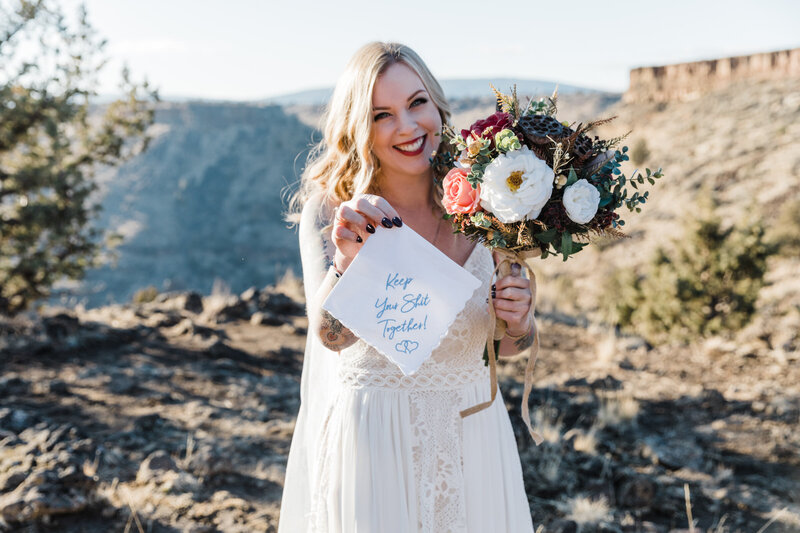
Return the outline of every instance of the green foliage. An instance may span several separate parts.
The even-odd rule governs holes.
[[[636,142],[631,152],[631,158],[632,162],[636,165],[641,165],[645,163],[649,158],[651,154],[646,141],[643,137]]]
[[[470,217],[472,222],[477,226],[487,228],[491,228],[492,225],[490,220],[485,217],[483,212],[478,212]]]
[[[519,140],[514,132],[509,129],[505,129],[495,135],[495,144],[498,150],[503,153],[515,150],[519,150],[521,147]]]
[[[132,302],[136,304],[146,303],[154,301],[158,294],[158,289],[154,286],[151,285],[136,291],[132,298]]]
[[[771,241],[775,246],[779,247],[781,255],[788,257],[796,257],[800,256],[800,200],[796,199],[784,203],[780,210],[776,223],[769,235]]]
[[[70,27],[60,9],[46,0],[36,1],[15,0],[0,4],[0,123],[0,312],[12,314],[27,309],[35,299],[48,296],[53,283],[63,278],[80,279],[88,268],[101,265],[101,246],[97,241],[100,232],[89,225],[99,206],[90,204],[90,194],[98,188],[93,179],[96,167],[116,165],[146,148],[148,139],[145,130],[153,122],[155,91],[150,91],[146,82],[140,85],[130,81],[127,69],[123,72],[120,87],[126,97],[108,105],[103,116],[90,116],[89,97],[95,95],[98,75],[106,61],[100,55],[106,42],[97,39],[81,8],[75,29]],[[119,235],[113,234],[106,239],[118,239]]]
[[[645,204],[649,196],[649,191],[639,192],[639,185],[646,181],[651,185],[655,185],[655,180],[664,177],[661,167],[654,172],[647,168],[644,175],[638,174],[636,170],[628,179],[621,169],[622,163],[630,159],[627,154],[628,146],[623,146],[621,150],[614,153],[614,157],[607,162],[594,176],[610,175],[613,179],[599,179],[595,185],[600,193],[600,207],[608,207],[615,210],[624,203],[629,211],[641,212],[640,204]],[[620,219],[612,221],[612,227],[624,226],[625,220]],[[637,190],[628,198],[629,190],[627,184]]]
[[[755,304],[767,270],[767,258],[778,250],[765,239],[765,225],[755,217],[734,227],[724,228],[715,213],[713,201],[700,204],[699,212],[687,221],[685,237],[673,244],[672,249],[659,248],[640,276],[630,269],[618,271],[607,284],[603,298],[605,318],[624,329],[640,334],[652,343],[671,341],[690,342],[700,337],[738,330],[748,323],[755,311]]]

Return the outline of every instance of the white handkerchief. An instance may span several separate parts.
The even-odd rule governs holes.
[[[397,365],[405,375],[413,374],[441,342],[458,314],[481,283],[477,278],[460,266],[407,226],[389,229],[378,227],[375,234],[370,235],[355,258],[322,305],[345,326]]]

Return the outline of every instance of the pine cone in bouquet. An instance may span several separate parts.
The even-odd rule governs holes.
[[[541,159],[547,162],[549,166],[553,167],[553,151],[554,143],[564,143],[567,147],[571,146],[577,133],[561,123],[554,117],[546,115],[528,115],[520,118],[517,124],[518,129],[522,131],[528,147]]]
[[[571,151],[574,159],[577,164],[582,164],[594,154],[594,147],[590,138],[582,133],[578,133]]]
[[[566,137],[573,133],[571,129],[563,125],[555,117],[544,115],[528,115],[520,118],[517,125],[522,131],[526,139],[531,143],[537,145],[545,145],[551,142],[549,138],[556,139]]]

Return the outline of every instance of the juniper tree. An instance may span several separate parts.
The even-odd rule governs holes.
[[[737,224],[725,227],[715,210],[717,204],[705,190],[695,212],[687,218],[684,236],[670,247],[659,247],[639,276],[631,270],[623,270],[613,277],[607,289],[605,299],[607,317],[624,329],[639,333],[652,343],[673,340],[688,342],[700,337],[734,331],[747,324],[755,312],[755,305],[767,271],[767,258],[778,250],[765,237],[766,225],[759,219],[752,216],[742,218]]]
[[[48,0],[0,0],[0,312],[13,314],[26,309],[37,299],[48,296],[54,283],[63,279],[80,279],[88,268],[101,265],[103,253],[120,235],[104,235],[90,224],[100,207],[89,197],[98,187],[95,177],[100,168],[117,165],[148,147],[146,129],[152,122],[157,94],[144,83],[133,83],[126,68],[122,72],[120,88],[125,97],[101,107],[90,104],[90,98],[96,96],[97,78],[107,61],[103,53],[105,41],[98,38],[88,21],[85,9],[81,7],[74,22],[70,22],[62,11]]]

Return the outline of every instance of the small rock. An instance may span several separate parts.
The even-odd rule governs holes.
[[[577,533],[578,529],[577,523],[573,520],[561,519],[556,519],[551,523],[547,529],[547,531],[555,533]]]
[[[3,408],[0,411],[0,427],[11,431],[18,434],[31,426],[35,423],[35,419],[24,410]]]
[[[224,473],[235,472],[235,468],[230,458],[218,450],[207,444],[202,444],[194,451],[189,459],[184,464],[185,468],[197,476],[206,476]]]
[[[181,317],[178,313],[172,312],[156,312],[144,319],[143,323],[150,328],[168,328],[176,325],[181,321]]]
[[[134,423],[135,430],[146,433],[155,429],[160,425],[165,423],[164,419],[159,416],[156,412],[151,414],[142,416],[137,418]]]
[[[114,394],[121,395],[128,395],[134,392],[138,386],[135,380],[125,375],[120,375],[118,374],[113,376],[108,385],[108,390]]]
[[[45,395],[52,394],[64,394],[68,393],[68,389],[67,385],[63,380],[59,379],[53,379],[40,384],[40,387],[38,387],[38,392]]]
[[[590,385],[584,376],[580,378],[571,378],[564,382],[564,387],[587,387]]]
[[[619,390],[623,388],[622,382],[611,375],[607,375],[607,376],[601,379],[594,380],[590,385],[592,389],[598,388],[606,390]]]
[[[650,479],[644,476],[634,476],[622,480],[620,484],[617,497],[617,501],[621,506],[635,508],[649,508],[654,500],[656,493],[656,484]]]
[[[64,312],[60,312],[54,315],[42,317],[42,324],[47,336],[55,342],[65,342],[69,339],[74,337],[78,332],[80,328],[80,323],[78,319],[74,314]]]
[[[178,468],[174,460],[163,450],[159,450],[150,454],[141,464],[138,470],[136,478],[137,483],[146,483],[152,480],[160,477],[163,473],[171,471],[177,471]]]
[[[258,311],[253,314],[250,319],[250,322],[255,325],[262,325],[277,326],[282,325],[286,323],[285,319],[268,310],[263,311]]]
[[[260,294],[258,301],[258,308],[262,311],[270,311],[278,315],[284,316],[289,315],[299,316],[305,314],[305,306],[293,300],[285,294],[278,292],[265,292]]]
[[[258,300],[260,295],[260,290],[255,287],[251,287],[241,293],[240,298],[242,301],[249,302],[254,300]]]
[[[649,351],[654,347],[643,338],[635,335],[633,336],[625,336],[617,340],[617,342],[621,349],[627,351],[635,351],[642,349]]]
[[[231,302],[223,306],[216,314],[215,318],[217,323],[223,323],[238,320],[245,320],[249,318],[250,314],[249,306],[243,301],[237,298],[232,300]]]
[[[702,404],[703,408],[715,411],[719,411],[724,409],[727,403],[725,398],[722,393],[715,389],[703,389],[702,396]]]
[[[15,376],[11,377],[0,377],[0,398],[14,394],[21,394],[27,391],[29,386],[28,382],[25,380]]]

